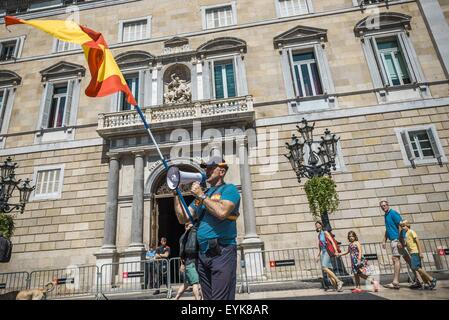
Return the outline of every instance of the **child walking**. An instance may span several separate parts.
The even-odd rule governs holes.
[[[422,267],[421,260],[423,257],[423,253],[421,245],[416,232],[410,228],[411,224],[406,220],[400,221],[400,226],[405,232],[405,241],[407,249],[410,255],[411,261],[411,266],[412,270],[418,272],[421,276],[422,280],[428,285],[427,289],[434,289],[436,286],[437,280],[429,275]]]
[[[367,281],[369,277],[366,273],[367,272],[366,267],[367,264],[364,257],[363,257],[361,244],[359,243],[357,235],[353,230],[348,233],[348,239],[350,243],[348,247],[348,251],[346,253],[342,253],[341,256],[345,255],[350,254],[351,260],[352,271],[354,275],[356,283],[356,288],[352,290],[352,293],[360,293],[364,291],[361,288],[360,281],[360,277]],[[373,291],[377,292],[379,288],[379,283],[373,279],[370,280],[370,282],[373,286]]]

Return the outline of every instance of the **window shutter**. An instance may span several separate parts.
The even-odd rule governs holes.
[[[53,83],[47,81],[46,86],[44,93],[42,111],[42,115],[41,120],[39,124],[38,129],[43,128],[47,128],[48,126],[49,117],[52,100],[54,87]]]
[[[74,86],[76,80],[70,80],[68,81],[67,90],[67,97],[65,105],[64,114],[64,121],[63,126],[67,126],[70,125],[70,114],[71,114]]]
[[[429,138],[430,143],[435,156],[440,166],[442,166],[442,156],[441,154],[434,134],[432,128],[427,128],[426,131]]]
[[[314,46],[314,50],[316,61],[317,66],[318,68],[321,84],[324,89],[324,92],[328,94],[330,93],[334,93],[334,89],[330,73],[330,69],[328,65],[328,62],[325,56],[323,48],[319,44],[315,44]]]
[[[20,45],[20,39],[19,37],[16,41],[15,48],[14,47],[14,52],[13,56],[15,60],[16,58],[17,60],[19,51]]]
[[[385,86],[389,86],[389,82],[387,77],[387,73],[384,65],[382,61],[381,60],[380,54],[377,45],[377,43],[374,37],[370,37],[369,39],[368,37],[371,46],[374,53],[375,58],[382,81],[383,85]]]
[[[234,65],[231,63],[227,64],[226,65],[226,78],[227,86],[228,98],[231,97],[235,97],[236,95],[235,75],[234,70]]]
[[[415,73],[412,62],[410,53],[405,41],[407,41],[408,40],[404,39],[404,34],[400,33],[397,37],[400,44],[402,54],[406,63],[411,82],[416,84],[418,78]]]
[[[152,74],[150,70],[151,69],[146,69],[144,75],[144,89],[143,87],[144,95],[144,105],[141,107],[151,106],[152,104]]]
[[[145,70],[141,70],[139,71],[138,80],[138,86],[139,86],[138,90],[138,94],[137,101],[140,107],[145,107],[145,95],[146,77],[147,71]]]
[[[416,168],[416,166],[414,162],[415,158],[412,148],[409,136],[407,131],[405,130],[404,130],[400,132],[403,144],[403,145],[405,149],[407,157],[410,162],[412,166],[412,168]]]
[[[3,127],[4,117],[6,110],[7,103],[8,101],[9,91],[8,89],[4,89],[3,92],[3,96],[0,107],[0,133]]]

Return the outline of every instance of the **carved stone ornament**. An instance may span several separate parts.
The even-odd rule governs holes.
[[[190,88],[187,84],[187,81],[180,79],[174,72],[171,76],[172,81],[168,85],[167,91],[164,95],[164,104],[176,104],[187,103],[191,102],[192,95]]]

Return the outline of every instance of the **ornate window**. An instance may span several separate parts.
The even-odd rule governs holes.
[[[36,182],[36,187],[34,191],[32,200],[56,199],[61,198],[62,189],[63,185],[64,171],[64,165],[54,165],[50,166],[44,166],[35,168],[33,180]]]
[[[236,6],[236,2],[232,1],[231,3],[227,4],[223,4],[211,6],[206,6],[201,8],[202,15],[203,29],[210,29],[224,27],[237,24]]]
[[[4,70],[0,70],[0,148],[3,148],[5,141],[4,135],[7,134],[12,110],[15,93],[17,86],[21,84],[21,77],[15,73],[11,71]]]
[[[412,127],[408,128],[395,128],[396,135],[397,135],[404,161],[406,165],[414,167],[417,165],[433,164],[437,163],[441,165],[448,162],[447,158],[444,153],[441,143],[437,133],[436,127],[433,123],[432,125]]]
[[[204,99],[217,99],[230,98],[240,96],[244,96],[248,94],[246,79],[246,74],[243,56],[246,51],[246,43],[242,40],[235,38],[228,37],[226,38],[218,38],[207,42],[199,47],[197,51],[199,56],[202,61],[202,73],[203,93]]]
[[[332,107],[335,105],[336,100],[334,96],[335,90],[333,84],[330,70],[325,52],[324,45],[327,39],[327,30],[302,26],[298,26],[274,38],[274,47],[279,50],[281,57],[281,62],[283,70],[284,82],[286,88],[286,92],[291,113],[315,110]]]
[[[85,67],[67,62],[60,62],[53,66],[41,71],[42,81],[44,85],[44,92],[42,98],[37,127],[38,132],[36,135],[35,143],[47,142],[58,140],[69,140],[73,139],[73,125],[75,127],[80,93],[80,82],[85,73]]]
[[[151,68],[155,57],[149,53],[142,51],[130,51],[117,55],[116,60],[124,76],[127,83],[140,107],[143,107],[151,105],[152,95],[152,72]],[[112,102],[111,111],[123,111],[131,109],[131,105],[126,101],[126,97],[122,92],[115,94],[112,98]]]
[[[0,42],[0,63],[20,58],[22,52],[23,44],[25,37],[26,36],[22,36],[20,37],[5,39],[1,39]]]
[[[313,12],[312,0],[276,0],[276,9],[278,17],[285,17],[298,15],[307,14]]]
[[[77,44],[71,42],[67,42],[57,39],[54,40],[54,44],[53,51],[54,53],[63,52],[81,49],[81,46]]]
[[[374,86],[377,91],[379,102],[394,101],[429,97],[429,90],[416,53],[410,40],[409,35],[411,17],[400,13],[380,13],[379,15],[366,17],[357,24],[354,29],[356,36],[360,37],[362,42],[362,46],[368,65]]]
[[[120,21],[119,28],[118,42],[123,42],[136,41],[144,39],[149,39],[151,36],[151,23],[152,17],[150,16],[144,18],[128,20],[124,21]]]

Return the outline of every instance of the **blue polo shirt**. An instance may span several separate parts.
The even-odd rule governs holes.
[[[385,221],[386,233],[387,237],[390,241],[399,239],[399,224],[402,219],[399,213],[393,209],[389,209],[389,210],[384,216]]]
[[[203,203],[199,208],[194,201],[189,206],[194,209],[198,217],[203,216],[200,222],[197,233],[197,237],[200,249],[200,252],[204,254],[208,249],[208,240],[218,238],[220,245],[235,245],[236,243],[237,232],[236,221],[227,219],[221,220],[212,215],[206,208]],[[235,206],[230,215],[238,215],[240,200],[240,195],[237,188],[234,184],[223,184],[223,185],[211,187],[206,193],[207,196],[213,200],[227,200],[233,202]]]

